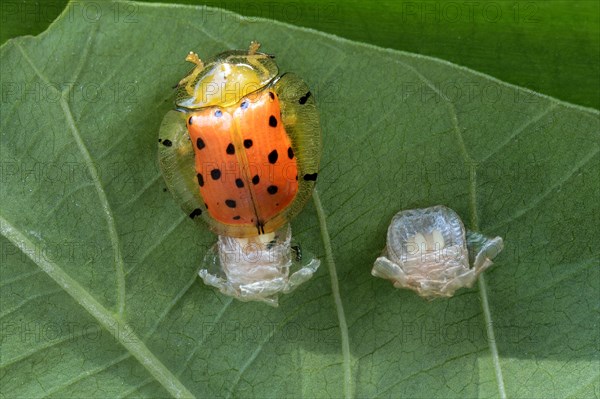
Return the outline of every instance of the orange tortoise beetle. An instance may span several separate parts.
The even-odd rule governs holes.
[[[159,135],[159,159],[162,173],[169,188],[182,208],[192,219],[205,221],[211,230],[220,235],[235,237],[251,237],[276,231],[299,213],[311,195],[317,178],[321,149],[321,131],[314,98],[306,84],[296,75],[287,73],[280,75],[273,56],[258,52],[259,44],[252,41],[249,50],[226,51],[204,64],[194,52],[185,58],[196,65],[189,74],[178,83],[176,110],[168,112],[162,123]]]

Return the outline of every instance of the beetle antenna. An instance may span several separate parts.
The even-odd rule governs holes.
[[[249,52],[248,50],[249,55],[255,55],[258,50],[260,47],[261,46],[259,42],[255,41],[251,41],[249,48]]]

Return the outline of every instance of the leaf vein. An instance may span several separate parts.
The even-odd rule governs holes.
[[[81,55],[78,62],[71,79],[71,83],[75,83],[79,77],[84,65],[88,58],[91,47],[92,42],[95,37],[98,30],[99,24],[92,24],[92,29],[88,36]],[[63,92],[63,95],[68,95],[68,93]],[[65,91],[70,90],[70,88],[66,88]]]
[[[187,217],[186,215],[182,215],[173,225],[163,232],[159,238],[148,248],[137,262],[130,269],[125,272],[126,276],[129,276],[155,249],[161,245],[161,244]]]
[[[325,211],[323,207],[317,189],[313,194],[313,199],[319,221],[322,239],[324,246],[326,258],[328,265],[333,297],[337,313],[340,331],[342,348],[344,377],[343,383],[345,399],[352,398],[352,378],[349,339],[349,333],[342,300],[340,294],[339,284],[328,228],[327,228]]]
[[[194,273],[180,292],[170,301],[168,305],[159,316],[153,326],[144,337],[144,341],[151,336],[156,330],[160,324],[173,308],[177,303],[188,291],[195,281],[198,276]]]
[[[3,288],[8,285],[30,277],[34,276],[42,272],[38,269],[31,272],[21,274],[12,278],[8,279],[4,279],[0,285],[0,288]]]
[[[247,360],[239,371],[230,389],[229,393],[227,397],[229,399],[233,394],[236,386],[238,385],[241,378],[247,369],[256,359],[262,350],[265,344],[273,337],[274,333],[281,330],[285,324],[303,309],[307,304],[312,303],[319,301],[322,297],[328,296],[328,294],[324,294],[306,301],[295,308],[293,312],[287,314],[285,318],[274,328],[272,328],[270,332],[267,336],[259,345]]]
[[[45,391],[45,396],[49,396],[66,389],[72,386],[78,382],[106,370],[114,365],[119,363],[124,360],[128,359],[131,356],[128,352],[122,355],[93,369],[86,371],[80,372],[77,376],[54,388],[49,390]]]
[[[139,200],[144,193],[151,187],[162,177],[162,173],[158,173],[150,179],[144,186],[140,188],[136,194],[132,196],[131,197],[127,202],[123,204],[123,207],[127,207],[133,204],[138,200]]]
[[[471,228],[475,231],[479,231],[477,206],[476,175],[475,161],[469,155],[459,124],[456,109],[453,102],[448,99],[430,80],[413,67],[403,62],[394,60],[399,64],[404,66],[416,74],[419,79],[439,95],[447,103],[453,128],[457,138],[460,151],[466,164],[470,168],[469,185],[469,194],[471,213]],[[487,290],[483,274],[479,278],[480,297],[486,323],[487,339],[488,345],[490,350],[496,376],[496,380],[498,387],[499,395],[502,399],[506,398],[505,386],[497,348],[489,304]]]
[[[61,94],[60,100],[60,104],[72,135],[85,161],[97,191],[100,201],[105,213],[111,241],[115,254],[115,265],[117,277],[117,292],[118,312],[120,316],[123,316],[125,309],[125,289],[124,264],[120,248],[119,240],[113,215],[104,189],[101,183],[99,175],[88,150],[83,141],[80,133],[74,121],[69,105],[65,99],[64,93],[60,93],[50,82],[48,78],[40,71],[20,44],[16,43],[17,47],[27,62],[39,78],[58,94]]]
[[[0,319],[3,319],[16,311],[30,302],[38,299],[56,294],[62,292],[60,288],[53,290],[49,291],[30,296],[20,302],[15,306],[8,310],[1,313],[0,315]]]
[[[564,184],[579,170],[592,160],[600,151],[600,147],[596,147],[595,150],[584,157],[570,170],[563,177],[559,179],[553,184],[548,186],[548,188],[539,196],[531,201],[529,206],[527,206],[519,210],[505,220],[498,223],[489,228],[491,230],[495,230],[519,218],[537,206],[555,190]]]
[[[124,261],[122,256],[120,242],[113,213],[96,167],[77,127],[73,118],[69,105],[63,97],[60,102],[64,114],[73,137],[83,157],[95,187],[101,204],[104,211],[105,217],[109,231],[109,235],[115,256],[115,269],[117,277],[117,291],[118,313],[122,318],[125,311],[125,284]]]
[[[483,158],[478,162],[483,163],[494,155],[500,150],[526,130],[527,128],[540,120],[557,107],[558,103],[549,103],[551,104],[539,113],[526,121],[520,126],[514,130],[513,134],[507,136],[507,137],[502,143]]]
[[[144,380],[140,383],[121,393],[118,397],[118,399],[122,399],[144,387],[153,382],[155,382],[155,380],[151,378],[147,378],[149,379]]]
[[[434,365],[426,369],[423,369],[409,375],[402,379],[395,382],[381,391],[377,392],[374,398],[380,397],[384,394],[392,389],[396,386],[417,376],[421,374],[428,373],[434,370],[445,366],[449,363],[455,360],[463,358],[467,356],[479,353],[483,350],[479,349],[468,353],[463,353],[457,356],[452,357],[445,360],[442,363]]]
[[[85,335],[97,332],[103,330],[99,327],[95,327],[88,329],[82,329],[76,334],[70,333],[59,338],[50,341],[46,344],[32,349],[32,350],[26,352],[22,352],[17,356],[8,360],[0,365],[0,369],[3,369],[11,365],[20,361],[28,358],[32,356],[40,351],[48,349],[61,344],[67,341],[72,341]]]
[[[131,353],[163,386],[170,394],[176,397],[194,397],[191,393],[148,348],[135,333],[131,327],[101,304],[82,286],[56,264],[43,257],[37,259],[33,258],[35,246],[24,234],[0,215],[0,233],[10,241],[34,262],[107,330],[112,332],[117,326],[120,333],[114,338]]]
[[[206,338],[206,335],[203,335],[200,341],[189,354],[186,358],[182,364],[181,368],[177,371],[177,375],[180,376],[187,366],[190,361],[197,351],[203,344]],[[212,324],[218,323],[224,314],[233,301],[233,298],[229,297],[227,301],[222,307],[212,322]]]

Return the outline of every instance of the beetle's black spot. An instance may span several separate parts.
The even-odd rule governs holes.
[[[314,174],[305,174],[303,178],[304,178],[305,181],[316,181],[317,179],[317,173],[312,173]]]
[[[298,176],[296,173],[295,180],[297,181],[298,180]]]
[[[218,169],[213,169],[211,172],[211,176],[214,180],[218,180],[221,176],[221,171]]]
[[[230,208],[235,208],[236,206],[236,202],[235,200],[227,199],[226,201],[225,199],[225,204]]]
[[[289,147],[287,152],[288,154],[289,159],[293,159],[294,157],[294,153],[292,148],[290,147]]]
[[[277,120],[274,115],[271,115],[269,118],[269,126],[272,127],[277,127]]]
[[[194,117],[190,116],[188,120],[188,124],[191,125],[192,125],[192,118]]]
[[[197,216],[200,216],[202,214],[202,210],[198,208],[194,209],[189,215],[189,216],[192,220],[193,219]]]
[[[278,187],[274,185],[272,185],[267,188],[267,192],[272,195],[276,194],[278,190]]]
[[[230,155],[236,154],[235,153],[235,149],[233,144],[231,143],[230,142],[226,149],[226,153]]]
[[[273,151],[269,153],[268,157],[269,163],[274,164],[276,163],[278,158],[278,154],[277,150],[273,150]]]
[[[256,185],[259,183],[260,179],[261,178],[257,175],[256,175],[252,178],[252,182],[255,186]]]
[[[201,138],[197,138],[196,143],[197,148],[200,150],[204,148],[205,148],[205,144],[204,142]]]
[[[238,178],[237,178],[235,182],[235,183],[238,188],[242,188],[244,187],[244,183],[242,179]]]
[[[239,220],[242,218],[238,215],[236,216],[235,217],[234,215],[233,220]]]
[[[245,139],[243,143],[245,148],[248,149],[252,147],[253,143],[254,142],[250,139]]]
[[[304,96],[300,97],[299,102],[299,104],[304,105],[307,101],[310,96],[311,96],[311,92],[309,90]]]
[[[268,93],[271,100],[274,100],[275,96],[273,92],[269,91],[269,93]]]
[[[162,143],[163,145],[167,147],[171,147],[172,146],[172,142],[170,140],[166,139],[167,140],[163,140]]]
[[[197,175],[197,179],[200,187],[203,187],[204,186],[204,182],[203,175],[199,173]]]

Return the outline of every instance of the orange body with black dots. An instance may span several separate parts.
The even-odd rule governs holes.
[[[235,237],[251,237],[276,231],[298,214],[312,194],[317,177],[321,151],[320,125],[314,97],[305,83],[291,72],[280,75],[274,56],[257,52],[258,44],[253,42],[248,50],[234,50],[220,54],[205,64],[193,52],[185,59],[197,65],[179,84],[175,110],[168,112],[163,120],[159,135],[159,159],[162,173],[169,188],[177,201],[190,218],[204,222],[217,234]]]
[[[209,213],[214,219],[227,224],[256,226],[257,232],[264,233],[264,224],[288,206],[293,200],[298,190],[298,169],[291,142],[281,121],[279,100],[272,90],[264,90],[256,96],[250,96],[239,103],[226,108],[212,107],[199,112],[192,113],[187,120],[187,126],[195,153],[195,166],[200,192]]]

